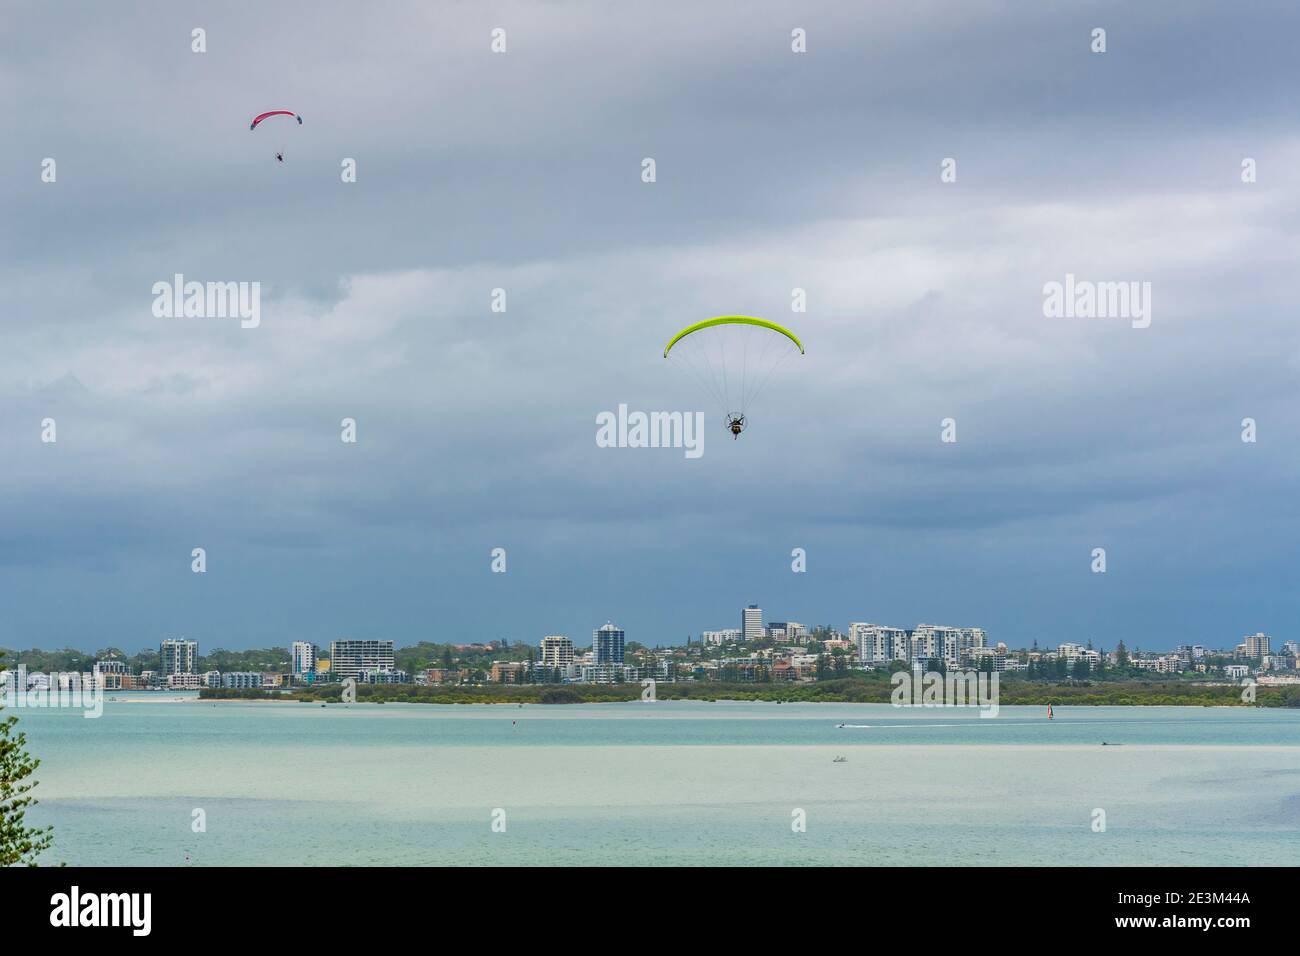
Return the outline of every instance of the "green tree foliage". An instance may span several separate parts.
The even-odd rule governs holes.
[[[197,657],[196,668],[199,673],[214,670],[225,672],[268,672],[281,673],[288,672],[291,667],[290,652],[285,648],[271,648],[234,651],[217,648],[207,655]],[[158,654],[154,652],[152,662],[147,666],[151,669],[157,669],[159,665]],[[328,653],[322,648],[322,654]]]
[[[52,828],[39,829],[28,826],[25,819],[26,810],[37,803],[36,799],[28,794],[37,784],[31,777],[40,762],[27,753],[25,734],[14,730],[18,718],[13,716],[0,720],[0,866],[24,865],[35,866],[37,857],[52,844]]]
[[[1000,685],[1001,705],[1140,705],[1243,706],[1238,687],[1175,680],[1056,684],[1030,681],[1003,673]],[[358,685],[358,703],[403,702],[428,704],[553,703],[597,703],[638,700],[642,691],[638,683],[617,684],[527,685]],[[659,700],[773,700],[817,702],[890,702],[892,689],[889,672],[876,670],[807,683],[766,683],[738,678],[657,684],[656,695]],[[335,683],[287,693],[258,689],[248,690],[202,689],[199,696],[204,699],[234,698],[333,704],[341,700],[341,686]],[[1259,688],[1258,706],[1300,707],[1300,687]]]

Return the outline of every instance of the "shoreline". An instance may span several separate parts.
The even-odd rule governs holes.
[[[997,701],[998,707],[1099,706],[1157,706],[1255,708],[1300,708],[1300,689],[1264,687],[1257,688],[1255,701],[1243,701],[1238,686],[1164,682],[1046,685],[1011,682],[1002,685]],[[535,685],[488,687],[398,685],[360,685],[354,703],[449,705],[493,704],[511,706],[642,702],[640,685]],[[891,685],[886,682],[850,679],[808,685],[756,687],[743,685],[657,684],[656,701],[684,700],[697,702],[871,704],[894,704]],[[216,689],[199,690],[196,700],[216,702],[223,700],[281,702],[325,706],[343,705],[341,685],[325,685],[317,689],[224,691]],[[947,710],[957,708],[937,705],[922,707],[910,704],[917,709]]]

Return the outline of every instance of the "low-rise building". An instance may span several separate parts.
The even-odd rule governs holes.
[[[228,689],[255,689],[262,687],[262,674],[257,672],[226,672],[221,675],[222,687]]]
[[[740,642],[742,633],[739,628],[705,631],[700,636],[704,644],[711,646],[721,646]]]
[[[409,673],[393,668],[373,668],[354,675],[357,683],[376,684],[397,684],[410,683]]]
[[[1180,673],[1183,668],[1183,660],[1177,655],[1171,654],[1157,657],[1134,658],[1130,662],[1132,666],[1138,669],[1155,671],[1161,673]]]
[[[125,678],[128,674],[128,668],[124,661],[113,659],[104,659],[96,662],[92,670],[100,686],[106,690],[124,690]]]
[[[468,668],[426,668],[416,677],[416,683],[422,683],[428,685],[457,684],[471,679],[473,672]]]
[[[497,683],[523,683],[527,676],[527,664],[522,662],[505,662],[497,661],[492,664],[490,672],[490,679]]]

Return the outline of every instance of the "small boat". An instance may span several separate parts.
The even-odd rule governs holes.
[[[847,758],[844,756],[837,756],[833,759],[833,763],[842,763],[847,762]]]

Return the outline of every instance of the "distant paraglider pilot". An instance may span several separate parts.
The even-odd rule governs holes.
[[[737,439],[748,426],[746,415],[758,393],[785,360],[804,354],[804,347],[796,335],[788,329],[760,317],[737,315],[723,315],[700,321],[677,332],[664,347],[663,356],[709,391],[716,403],[715,409],[723,412],[724,427]]]
[[[283,116],[287,116],[295,120],[298,125],[302,125],[302,120],[301,116],[290,111],[286,110],[271,110],[255,116],[250,124],[250,130],[255,130],[266,120],[270,117]],[[280,164],[284,162],[283,150],[275,152],[275,157]]]

